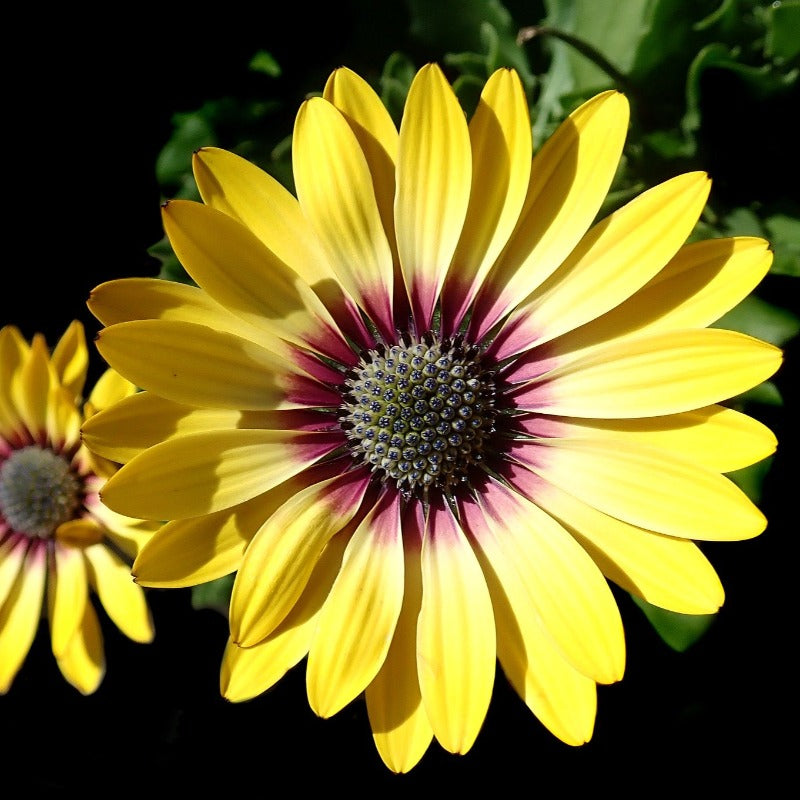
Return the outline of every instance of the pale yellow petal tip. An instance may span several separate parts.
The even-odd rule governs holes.
[[[192,162],[199,162],[203,163],[209,160],[210,157],[216,154],[227,154],[227,152],[221,148],[210,146],[201,146],[192,151]]]
[[[337,81],[341,88],[346,88],[347,83],[357,83],[361,84],[365,82],[363,78],[353,70],[346,66],[342,65],[333,69],[328,78],[324,87],[322,96],[324,99],[332,102],[336,91]],[[340,86],[342,82],[344,82],[344,86]]]
[[[378,741],[378,737],[373,736],[373,740],[382,762],[393,774],[405,774],[411,771],[421,760],[428,748],[427,746],[423,748],[401,752],[381,746]]]
[[[585,745],[591,741],[594,733],[594,718],[592,718],[592,722],[588,730],[589,731],[575,732],[566,732],[556,737],[565,744],[571,747],[577,748]]]
[[[412,83],[412,84],[423,81],[437,80],[450,86],[439,64],[434,62],[429,62],[421,67],[416,74]]]
[[[616,89],[612,89],[597,95],[597,98],[610,105],[614,105],[618,106],[620,111],[624,111],[625,114],[629,114],[630,104],[626,94]]]

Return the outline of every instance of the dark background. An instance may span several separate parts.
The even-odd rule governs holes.
[[[108,674],[97,693],[84,699],[61,678],[44,635],[38,637],[10,692],[0,699],[0,750],[7,778],[13,772],[25,789],[100,789],[105,775],[116,774],[113,786],[149,794],[225,787],[226,792],[260,796],[311,789],[406,793],[423,786],[470,792],[487,780],[501,793],[572,793],[590,787],[637,795],[709,786],[720,790],[757,780],[763,792],[782,785],[793,758],[796,687],[789,545],[797,534],[796,513],[788,514],[797,476],[797,438],[788,426],[789,411],[797,408],[797,347],[792,345],[775,380],[784,395],[785,407],[771,410],[767,420],[782,443],[765,483],[762,507],[771,524],[757,540],[705,547],[726,588],[727,601],[710,631],[686,653],[674,652],[662,642],[627,595],[618,593],[628,644],[628,667],[623,682],[599,689],[599,709],[594,740],[577,750],[560,743],[540,725],[498,673],[492,705],[480,736],[467,756],[449,755],[435,741],[419,765],[407,776],[393,776],[382,764],[372,743],[364,703],[359,699],[330,720],[318,720],[307,706],[303,663],[261,698],[233,705],[219,698],[218,672],[228,624],[216,610],[193,610],[189,590],[150,590],[148,595],[157,631],[153,645],[132,644],[110,624],[104,625]],[[371,40],[365,4],[354,2],[307,7],[283,6],[280,24],[268,13],[226,5],[213,12],[190,8],[178,19],[48,18],[44,30],[31,19],[19,28],[22,55],[7,52],[4,124],[5,240],[0,322],[17,324],[27,337],[40,330],[52,345],[72,319],[84,321],[90,341],[98,326],[84,306],[92,286],[115,277],[156,274],[159,266],[146,250],[162,236],[154,161],[170,135],[172,115],[218,96],[245,95],[263,86],[246,68],[256,49],[269,49],[284,70],[270,85],[284,108],[272,123],[290,134],[294,115],[306,92],[321,90],[330,71],[343,62],[359,71],[372,69],[401,47],[420,64],[439,57],[410,41],[400,3],[394,13],[396,41]],[[763,168],[763,182],[784,179]],[[771,290],[780,295],[786,285],[778,279]]]

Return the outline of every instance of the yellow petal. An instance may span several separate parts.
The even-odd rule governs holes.
[[[327,596],[340,568],[345,547],[349,539],[345,532],[332,538],[318,561],[313,574],[303,593],[284,620],[268,637],[258,644],[249,648],[238,647],[229,639],[225,652],[220,677],[220,690],[223,697],[233,702],[239,702],[250,699],[265,691],[272,686],[307,655],[315,630],[319,611]]]
[[[567,744],[578,745],[590,740],[593,730],[597,702],[595,682],[581,673],[567,660],[542,622],[536,602],[531,599],[532,587],[528,585],[525,572],[502,545],[502,532],[492,532],[493,522],[487,530],[487,520],[478,506],[469,501],[462,502],[460,511],[470,530],[482,530],[481,535],[471,537],[486,578],[492,601],[497,629],[497,643],[498,657],[507,679],[540,721],[556,736]]]
[[[0,606],[2,606],[12,589],[24,562],[27,549],[27,537],[19,534],[10,536],[0,543]]]
[[[778,441],[772,431],[759,421],[735,410],[718,405],[666,416],[608,420],[526,414],[514,421],[513,426],[532,436],[608,438],[617,441],[628,441],[663,449],[693,461],[698,465],[717,472],[728,472],[740,469],[760,461],[774,453]]]
[[[19,382],[14,385],[16,405],[27,428],[35,436],[42,436],[47,430],[49,403],[51,392],[56,390],[57,380],[49,359],[49,350],[42,334],[36,333],[32,339],[30,353],[22,369]]]
[[[120,323],[104,329],[98,334],[96,345],[103,358],[130,381],[141,387],[179,403],[235,409],[271,409],[290,406],[287,396],[289,385],[285,377],[292,367],[285,360],[252,342],[222,331],[216,331],[202,325],[175,321],[138,320]]]
[[[442,297],[445,336],[453,335],[486,275],[514,229],[525,199],[530,174],[532,145],[529,109],[522,84],[515,70],[499,69],[491,76],[484,87],[476,110],[469,124],[472,158],[472,175],[470,199],[462,234],[448,272]]]
[[[400,128],[397,162],[397,187],[395,203],[395,221],[399,257],[406,286],[418,330],[430,329],[434,307],[461,234],[469,201],[472,172],[469,133],[463,110],[438,65],[428,64],[420,69],[410,87]]]
[[[21,369],[29,351],[29,346],[16,326],[7,325],[0,328],[0,435],[10,441],[23,436],[23,423],[18,411],[15,386],[19,382]]]
[[[598,317],[628,298],[659,272],[685,241],[697,222],[708,197],[710,182],[705,172],[691,172],[664,182],[643,193],[595,226],[584,236],[559,269],[516,309],[508,323],[520,328],[517,317],[524,317],[523,326],[529,330],[528,340],[540,344]]]
[[[243,562],[237,574],[231,598],[230,629],[234,642],[245,647],[252,646],[266,637],[283,619],[303,592],[317,561],[329,540],[346,526],[358,511],[369,481],[369,473],[356,471],[327,479],[303,489],[288,499],[264,522],[247,548]]]
[[[73,548],[80,548],[100,542],[105,538],[105,531],[103,526],[96,520],[89,516],[73,519],[61,524],[57,527],[55,536],[57,544]]]
[[[193,170],[201,196],[206,204],[228,215],[250,229],[278,258],[296,272],[304,283],[311,287],[338,321],[342,329],[363,347],[372,346],[371,337],[353,300],[343,289],[328,261],[321,244],[309,222],[303,215],[297,199],[268,173],[233,153],[213,147],[203,147],[193,153]]]
[[[72,391],[55,383],[55,376],[52,375],[53,382],[51,386],[45,413],[45,428],[49,441],[66,450],[78,444],[80,437],[80,427],[82,416]]]
[[[335,106],[342,114],[350,126],[366,159],[372,178],[378,208],[390,246],[395,246],[393,207],[395,191],[395,164],[398,146],[398,132],[384,104],[369,84],[355,72],[344,66],[333,71],[324,88],[323,97]]]
[[[106,408],[136,393],[137,387],[125,379],[115,371],[111,369],[107,369],[96,382],[91,392],[86,405],[85,412],[88,416]]]
[[[265,328],[276,336],[345,361],[354,355],[324,305],[305,282],[267,247],[246,227],[228,215],[200,203],[176,200],[162,206],[164,227],[174,251],[183,265],[199,286],[214,300],[255,328]]]
[[[68,327],[54,348],[51,360],[59,380],[71,393],[76,398],[82,397],[89,361],[83,324],[75,319]]]
[[[513,393],[518,407],[527,410],[571,416],[611,418],[659,416],[695,409],[730,398],[757,385],[771,376],[781,366],[782,354],[778,348],[738,332],[715,329],[704,329],[656,333],[608,344],[554,369]]]
[[[165,524],[147,541],[138,554],[131,570],[136,582],[143,586],[172,588],[198,585],[228,575],[239,568],[247,545],[263,522],[298,488],[295,482],[289,481],[271,490],[242,503],[221,511]]]
[[[560,524],[527,498],[493,482],[479,497],[479,504],[484,513],[484,526],[475,525],[471,532],[489,561],[499,560],[514,564],[520,579],[529,592],[529,599],[540,621],[568,661],[585,676],[599,683],[612,683],[622,678],[625,664],[625,648],[623,628],[618,608],[607,582],[593,561]]]
[[[672,536],[699,540],[722,541],[752,538],[761,533],[766,524],[763,514],[730,479],[700,467],[688,460],[655,448],[609,439],[541,439],[532,448],[527,466],[537,474],[596,509],[633,525]]]
[[[558,358],[573,357],[584,349],[616,339],[643,333],[705,327],[714,322],[748,295],[768,272],[773,256],[765,240],[753,237],[737,237],[696,242],[684,246],[656,276],[626,301],[602,316],[574,331],[566,333],[551,344],[550,349]]]
[[[331,264],[343,286],[389,339],[395,336],[392,319],[393,269],[392,256],[380,216],[366,159],[352,130],[340,112],[331,104],[320,98],[311,98],[302,105],[297,116],[292,147],[294,178],[301,208],[316,230]]]
[[[81,623],[88,597],[88,579],[82,549],[57,544],[54,550],[55,568],[48,572],[48,594],[51,643],[53,653],[57,657],[62,653]]]
[[[423,589],[417,636],[417,667],[424,706],[436,738],[445,749],[454,753],[465,753],[471,748],[484,721],[491,697],[496,667],[496,636],[492,606],[486,582],[473,550],[452,515],[436,501],[430,508],[421,556]]]
[[[84,550],[89,567],[89,575],[91,583],[110,618],[121,631],[132,640],[143,643],[151,642],[154,634],[153,624],[143,590],[133,582],[130,566],[105,545],[99,544],[88,547]]]
[[[600,93],[575,110],[546,142],[533,160],[527,196],[516,228],[476,301],[471,332],[473,340],[480,340],[508,310],[538,287],[565,259],[588,229],[599,210],[617,169],[628,127],[629,111],[627,99],[616,91]]]
[[[309,653],[306,677],[309,703],[317,716],[330,717],[361,693],[377,674],[386,656],[401,608],[403,587],[403,542],[401,533],[398,502],[392,493],[386,493],[370,511],[354,532],[347,546],[340,571],[321,610]]]
[[[261,327],[254,327],[242,319],[232,314],[210,298],[203,290],[198,287],[173,281],[151,278],[124,278],[106,282],[93,289],[87,302],[88,309],[106,326],[141,319],[155,319],[193,323],[238,336],[264,345],[273,352],[280,354],[286,352],[286,346],[281,344],[279,339]]]
[[[607,577],[625,590],[656,606],[684,614],[711,614],[717,612],[724,600],[724,591],[718,576],[705,556],[692,541],[658,534],[627,523],[603,513],[553,485],[532,475],[515,482],[540,506],[561,522],[582,545]]]
[[[413,511],[403,522],[404,558],[404,579],[403,602],[391,645],[380,671],[366,689],[366,702],[374,742],[384,764],[395,773],[406,773],[416,765],[429,747],[433,737],[433,731],[423,704],[417,671],[416,645],[417,621],[422,601],[422,581],[420,556],[423,521],[414,525]]]
[[[101,627],[95,611],[91,603],[86,603],[81,625],[57,660],[58,667],[67,681],[83,695],[89,695],[95,692],[100,685],[105,675],[106,666]]]
[[[311,227],[303,215],[295,197],[271,175],[245,159],[231,152],[216,147],[204,147],[194,152],[192,160],[193,172],[201,196],[205,204],[225,213],[248,228],[282,261],[293,269],[306,284],[313,287],[334,277]]]
[[[126,556],[132,560],[138,552],[144,542],[148,540],[159,527],[159,522],[137,519],[118,514],[107,507],[97,497],[95,502],[91,502],[87,497],[86,506],[91,515],[91,520],[95,527],[95,537],[91,541],[99,541],[104,537],[109,539]],[[86,544],[91,535],[90,530],[81,531],[82,544]],[[71,528],[67,527],[67,532],[72,533]],[[60,527],[57,536],[62,529]]]
[[[103,502],[118,513],[137,518],[160,520],[180,519],[210,513],[234,506],[268,490],[303,470],[335,447],[320,434],[265,430],[234,430],[197,433],[166,441],[142,452],[121,468],[104,486],[101,495]]]
[[[0,609],[0,652],[4,655],[0,659],[0,695],[6,694],[29,651],[38,629],[41,616],[46,570],[46,546],[34,543],[26,555],[23,567],[17,573],[16,578],[4,603]]]
[[[243,411],[231,409],[197,408],[173,402],[149,392],[139,392],[116,403],[85,422],[82,431],[83,440],[93,451],[119,463],[125,463],[143,450],[166,440],[204,431],[255,428],[287,430],[307,429],[314,418],[310,413],[299,411]],[[318,427],[323,428],[323,419],[317,418]]]

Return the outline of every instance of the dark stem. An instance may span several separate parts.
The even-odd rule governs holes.
[[[596,49],[585,41],[559,29],[546,26],[528,26],[520,29],[517,35],[517,43],[521,44],[541,36],[555,38],[565,42],[603,71],[619,85],[620,89],[632,95],[636,94],[636,88],[625,75],[616,68]]]

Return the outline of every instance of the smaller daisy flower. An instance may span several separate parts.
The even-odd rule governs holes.
[[[136,520],[114,513],[101,503],[98,492],[118,466],[90,452],[81,442],[80,426],[90,415],[136,392],[136,387],[109,368],[101,377],[86,401],[82,397],[88,369],[88,353],[83,325],[74,320],[50,354],[43,335],[38,332],[29,344],[13,324],[0,328],[0,695],[8,692],[31,647],[43,617],[48,618],[53,655],[65,679],[85,696],[96,691],[106,674],[101,624],[90,597],[90,587],[115,625],[133,641],[148,643],[155,635],[143,589],[131,581],[130,566],[144,540],[158,527],[157,523]]]

